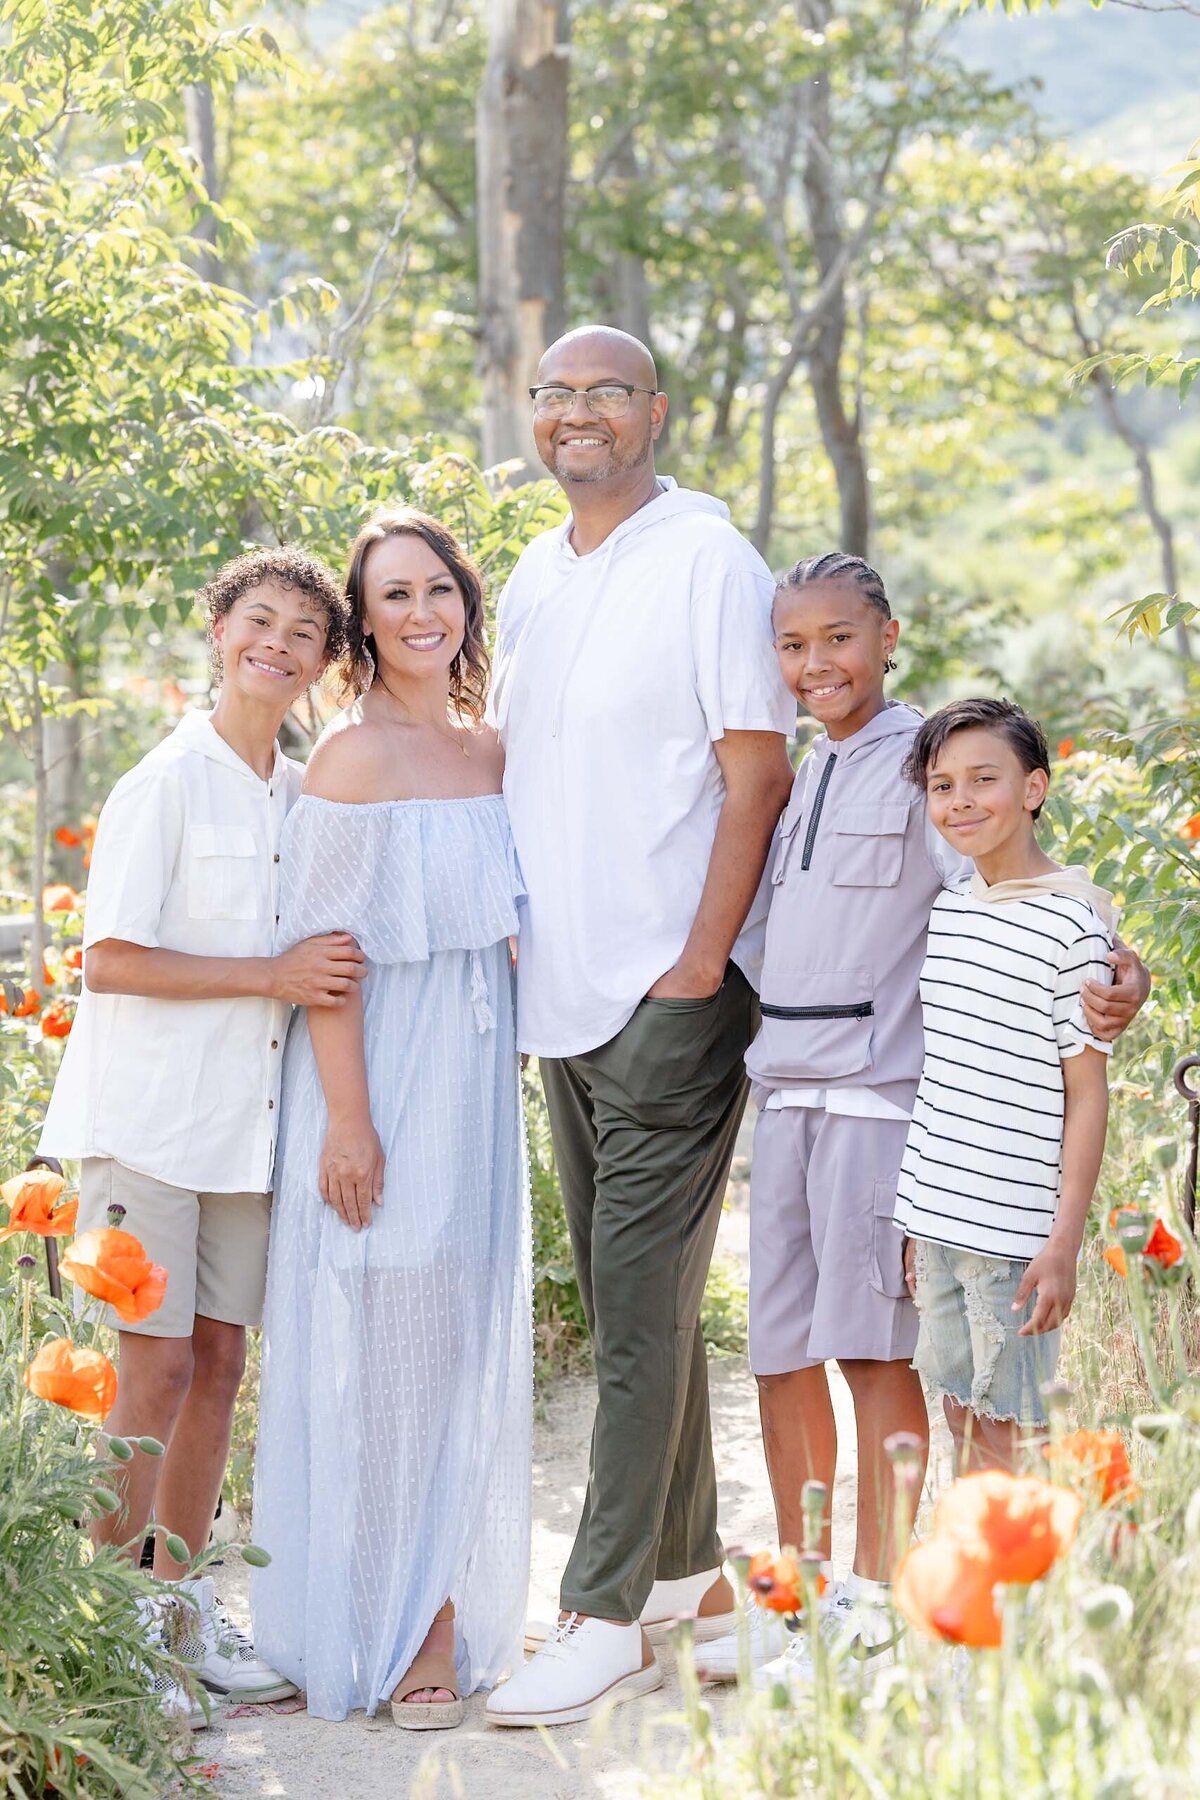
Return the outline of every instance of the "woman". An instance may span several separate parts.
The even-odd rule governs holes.
[[[310,1713],[334,1719],[389,1698],[397,1724],[426,1729],[459,1723],[463,1696],[519,1660],[528,1569],[532,1397],[529,1248],[509,944],[521,891],[502,797],[502,750],[482,718],[487,671],[481,577],[452,535],[432,518],[409,510],[379,513],[354,541],[347,580],[350,687],[358,696],[316,745],[282,845],[279,944],[312,935],[321,919],[353,933],[367,958],[367,980],[338,1009],[298,1013],[287,1044],[266,1307],[253,1532],[273,1560],[255,1579],[253,1606],[260,1647],[307,1690]]]

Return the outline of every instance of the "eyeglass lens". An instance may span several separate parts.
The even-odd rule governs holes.
[[[601,418],[614,418],[624,415],[629,409],[631,396],[624,387],[603,384],[576,391],[564,386],[549,386],[538,389],[535,398],[535,409],[540,416],[547,418],[563,418],[572,410],[576,392],[581,394],[594,415]]]

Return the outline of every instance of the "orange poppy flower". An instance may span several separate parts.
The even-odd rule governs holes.
[[[785,1614],[799,1613],[803,1606],[803,1589],[799,1562],[785,1551],[777,1555],[764,1551],[752,1557],[747,1574],[747,1584],[757,1604],[766,1609]]]
[[[93,1349],[77,1346],[67,1339],[54,1339],[42,1346],[26,1369],[23,1379],[28,1389],[38,1397],[67,1408],[99,1423],[111,1412],[117,1393],[117,1374],[109,1358]]]
[[[1073,739],[1069,737],[1060,741],[1057,748],[1057,752],[1059,759],[1065,760],[1071,756],[1075,747]]]
[[[1124,1440],[1118,1431],[1079,1429],[1064,1436],[1056,1446],[1045,1446],[1048,1457],[1060,1454],[1072,1462],[1090,1479],[1101,1505],[1106,1505],[1120,1497],[1133,1497],[1138,1491],[1132,1473]]]
[[[11,1009],[11,1017],[22,1018],[34,1016],[40,1010],[41,996],[36,990],[26,988],[19,1003]],[[0,985],[0,1016],[7,1016],[10,1011],[7,995],[4,988]]]
[[[42,1036],[50,1038],[67,1038],[72,1028],[74,1012],[63,1000],[56,1000],[46,1011],[42,1018],[41,1027]]]
[[[55,842],[68,849],[75,849],[80,847],[84,841],[82,834],[66,826],[61,826],[54,833]]]
[[[74,1232],[78,1207],[78,1199],[61,1200],[65,1183],[61,1175],[49,1170],[34,1170],[0,1184],[0,1196],[10,1209],[8,1223],[0,1232],[0,1243],[20,1231],[27,1231],[42,1237],[65,1237]]]
[[[893,1601],[900,1612],[918,1629],[947,1641],[975,1648],[998,1648],[1002,1641],[1002,1625],[994,1600],[995,1574],[987,1561],[973,1555],[954,1537],[937,1535],[907,1549],[898,1567],[893,1587]]]
[[[141,1242],[131,1233],[110,1226],[86,1231],[68,1247],[60,1260],[60,1268],[65,1275],[92,1296],[111,1305],[119,1318],[128,1323],[141,1322],[160,1306],[166,1289],[167,1271],[147,1258]]]
[[[1200,840],[1200,812],[1189,818],[1180,828],[1179,835],[1192,840]]]
[[[1155,1219],[1153,1228],[1140,1254],[1165,1269],[1172,1267],[1183,1258],[1183,1246],[1159,1219]],[[1120,1244],[1106,1247],[1103,1258],[1122,1277],[1127,1277],[1127,1261],[1124,1247]],[[1116,1231],[1121,1213],[1137,1215],[1139,1209],[1131,1206],[1116,1208],[1109,1215],[1109,1228]]]
[[[81,911],[83,904],[82,897],[71,887],[65,884],[49,885],[43,889],[43,910],[47,913],[63,912],[67,913]]]
[[[84,952],[82,945],[72,945],[64,950],[62,956],[63,967],[72,974],[81,975],[83,971]]]
[[[987,1563],[993,1581],[1026,1584],[1042,1578],[1072,1542],[1083,1508],[1083,1500],[1069,1489],[1033,1476],[1015,1476],[1001,1470],[987,1470],[959,1477],[941,1497],[935,1509],[935,1530],[952,1537],[977,1559]]]

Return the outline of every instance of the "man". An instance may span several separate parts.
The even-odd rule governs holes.
[[[587,1496],[561,1589],[561,1621],[536,1656],[490,1697],[487,1716],[500,1725],[564,1724],[659,1685],[661,1676],[642,1626],[698,1611],[698,1636],[730,1630],[734,1594],[722,1573],[700,1304],[746,1089],[743,1055],[757,1027],[754,938],[766,910],[756,899],[770,839],[792,783],[784,742],[796,714],[771,649],[772,575],[714,498],[681,490],[654,470],[654,448],[668,411],[648,349],[621,331],[588,327],[570,333],[546,350],[533,390],[537,450],[570,499],[571,518],[526,548],[500,601],[492,707],[506,750],[505,792],[529,899],[519,958],[518,1027],[521,1050],[539,1057],[577,1270],[595,1350],[598,1396]]]

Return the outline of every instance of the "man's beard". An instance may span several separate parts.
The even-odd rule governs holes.
[[[549,470],[562,485],[594,485],[644,465],[651,455],[653,440],[648,426],[641,443],[623,452],[614,443],[606,460],[600,465],[581,473],[567,474],[559,469],[559,448],[554,446]]]

